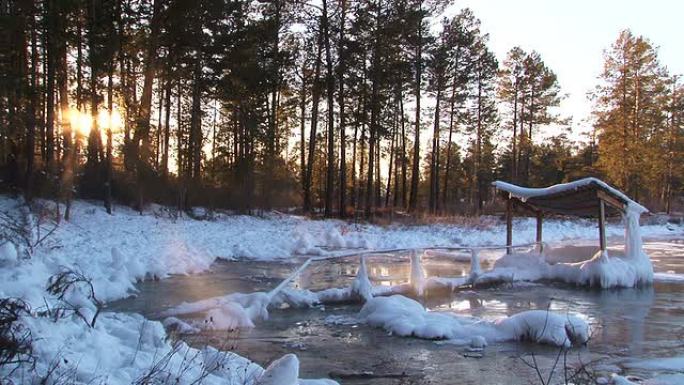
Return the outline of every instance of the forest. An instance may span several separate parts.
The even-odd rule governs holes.
[[[656,43],[625,29],[604,52],[604,67],[590,96],[593,107],[590,133],[579,138],[572,131],[572,118],[556,112],[565,96],[556,74],[539,53],[513,46],[503,60],[497,60],[476,15],[469,9],[458,10],[445,0],[196,0],[0,0],[0,191],[63,202],[67,221],[72,199],[99,199],[110,213],[115,201],[142,209],[151,202],[173,206],[181,211],[200,206],[245,212],[290,208],[328,217],[369,217],[395,212],[442,215],[490,213],[497,208],[490,182],[500,179],[527,186],[545,186],[593,175],[604,179],[655,211],[681,210],[684,187],[684,85],[660,63]]]

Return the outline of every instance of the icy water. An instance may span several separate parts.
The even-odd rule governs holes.
[[[301,363],[300,376],[306,378],[331,377],[344,384],[539,384],[538,374],[522,360],[531,362],[534,355],[545,381],[559,353],[558,348],[521,343],[494,344],[487,347],[482,357],[475,357],[463,347],[438,342],[392,336],[383,331],[357,322],[355,318],[361,305],[341,305],[302,310],[284,309],[270,311],[270,320],[258,323],[255,329],[235,334],[216,331],[181,337],[194,346],[209,344],[227,350],[233,350],[263,365],[287,353],[297,353]],[[488,319],[495,319],[532,309],[550,309],[560,312],[569,311],[583,315],[591,324],[593,332],[588,346],[571,349],[567,356],[568,374],[582,363],[599,374],[614,372],[648,378],[667,371],[624,370],[624,364],[635,359],[684,356],[684,281],[670,283],[657,283],[649,289],[591,290],[556,284],[518,284],[456,292],[449,296],[431,297],[423,302],[429,309]],[[161,281],[141,283],[139,296],[111,304],[113,310],[139,312],[152,319],[159,319],[161,312],[178,304],[236,292],[264,291],[273,288],[296,267],[295,263],[242,262],[217,262],[210,272],[189,276],[176,276]],[[356,273],[358,257],[343,261],[316,263],[294,284],[314,290],[348,285]],[[644,247],[653,260],[656,271],[684,276],[684,240],[647,240]],[[368,259],[369,274],[376,285],[406,283],[409,272],[408,257],[396,256],[374,256]],[[470,264],[436,256],[423,260],[427,275],[456,276],[467,274]],[[551,254],[559,261],[588,256],[594,248],[577,243],[556,248]],[[557,383],[565,375],[562,356],[554,374]],[[485,260],[483,268],[490,268]]]

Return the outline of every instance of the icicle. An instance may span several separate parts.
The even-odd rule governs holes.
[[[373,298],[372,289],[372,285],[369,279],[365,260],[365,256],[361,256],[359,268],[356,277],[353,282],[351,288],[352,293],[358,296],[365,301],[367,301]]]
[[[623,214],[623,219],[625,223],[625,255],[629,258],[637,259],[643,255],[643,248],[639,222],[640,213],[628,206],[627,212]]]
[[[643,250],[643,243],[640,230],[639,219],[642,212],[640,207],[633,203],[629,203],[626,211],[623,215],[623,219],[625,223],[625,255],[627,259],[631,261],[636,271],[636,284],[651,284],[653,280],[653,267],[650,258]]]
[[[418,296],[423,296],[424,292],[425,276],[421,261],[421,256],[417,254],[415,249],[411,251],[411,263],[410,278],[409,283],[416,292]]]
[[[471,258],[470,275],[469,275],[471,280],[473,280],[482,274],[481,266],[479,258],[479,250],[476,248],[472,248],[471,251]]]

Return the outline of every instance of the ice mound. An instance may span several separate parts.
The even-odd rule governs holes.
[[[547,311],[536,310],[522,312],[508,318],[492,322],[460,318],[450,314],[438,312],[428,312],[419,302],[400,295],[387,297],[376,297],[367,302],[360,311],[360,318],[370,325],[384,329],[393,334],[428,339],[444,339],[463,344],[472,344],[475,339],[476,345],[484,347],[488,341],[511,341],[528,340],[533,342],[567,347],[580,343],[587,343],[589,336],[589,328],[587,323],[578,317],[570,315],[562,315]]]
[[[7,241],[0,244],[0,263],[13,263],[17,261],[18,257],[18,253],[16,248],[11,241]]]
[[[508,336],[512,336],[514,340],[523,340],[559,346],[569,347],[575,344],[583,344],[587,342],[589,338],[589,329],[587,324],[584,320],[572,315],[559,314],[543,310],[532,310],[519,313],[504,319],[496,321],[495,324],[501,333]]]
[[[254,327],[254,321],[268,319],[268,308],[271,298],[267,293],[259,292],[249,294],[239,293],[233,293],[228,295],[216,297],[190,303],[183,303],[175,307],[164,312],[163,316],[173,316],[205,312],[205,320],[204,327],[212,329],[229,329],[250,328]]]
[[[287,354],[282,357],[274,361],[268,366],[257,380],[255,385],[339,385],[336,381],[325,379],[310,379],[312,380],[299,379],[299,361],[296,355],[292,354]]]

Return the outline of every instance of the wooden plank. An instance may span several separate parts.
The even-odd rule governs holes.
[[[540,210],[539,212],[538,210],[536,218],[537,219],[536,224],[536,242],[542,243],[542,234],[543,218],[543,214]]]
[[[607,247],[606,243],[605,222],[605,204],[603,200],[600,200],[599,207],[599,229],[600,247],[601,251],[605,253]]]
[[[508,198],[506,202],[506,237],[507,235],[506,244],[507,248],[506,249],[506,254],[511,254],[512,250],[511,246],[513,241],[512,238],[512,217],[513,213],[512,212],[513,204],[512,199]]]
[[[604,191],[602,190],[597,190],[597,197],[601,200],[613,207],[621,211],[621,212],[625,212],[626,210],[625,204],[616,198],[610,195]]]
[[[532,213],[536,213],[540,209],[532,205],[527,202],[521,200],[521,199],[514,197],[510,198],[509,199],[516,205],[522,207]]]

